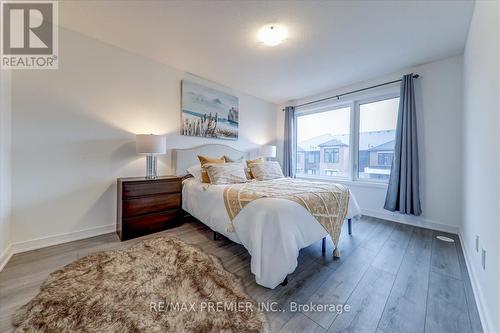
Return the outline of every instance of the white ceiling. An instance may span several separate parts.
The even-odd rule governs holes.
[[[64,1],[60,7],[60,24],[64,27],[191,73],[275,103],[280,103],[372,78],[405,68],[462,53],[473,9],[473,1],[392,1],[161,1],[87,1]],[[268,47],[256,42],[257,31],[263,25],[274,22],[285,24],[289,30],[289,39],[277,47]]]

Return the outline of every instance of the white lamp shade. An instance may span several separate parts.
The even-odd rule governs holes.
[[[166,154],[166,142],[165,137],[161,135],[145,134],[137,134],[136,137],[136,152],[139,154],[148,154],[152,155],[161,154]]]
[[[260,150],[260,154],[262,157],[275,158],[276,156],[276,146],[272,145],[263,145]]]

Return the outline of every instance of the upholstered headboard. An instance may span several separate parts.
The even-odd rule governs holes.
[[[172,166],[176,175],[182,175],[186,174],[186,169],[194,165],[199,162],[197,155],[200,155],[218,157],[225,155],[233,159],[238,159],[242,157],[248,160],[248,153],[236,149],[222,144],[208,144],[185,149],[172,149]]]

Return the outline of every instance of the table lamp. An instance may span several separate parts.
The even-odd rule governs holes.
[[[136,137],[136,151],[138,154],[142,154],[146,155],[146,179],[154,179],[158,178],[157,173],[157,155],[166,154],[166,144],[165,137],[161,135],[145,134],[137,134]]]
[[[260,148],[260,155],[265,158],[275,158],[276,156],[276,146],[274,145],[265,145]]]

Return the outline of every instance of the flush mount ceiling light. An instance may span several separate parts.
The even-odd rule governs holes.
[[[283,25],[275,24],[268,24],[260,29],[258,33],[258,40],[264,44],[268,46],[275,46],[280,44],[287,38],[288,34],[288,30]]]

